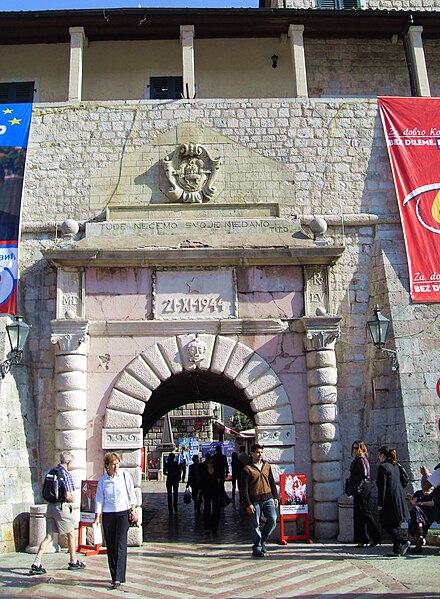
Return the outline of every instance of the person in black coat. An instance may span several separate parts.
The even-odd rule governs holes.
[[[378,457],[380,463],[377,475],[379,520],[382,527],[391,535],[393,542],[393,553],[389,555],[405,555],[410,546],[410,541],[403,538],[400,532],[400,527],[401,523],[410,519],[410,515],[406,498],[400,479],[400,473],[396,457],[396,451],[386,446],[382,446],[379,450]]]
[[[175,512],[178,512],[177,501],[178,503],[178,491],[181,474],[180,467],[175,458],[175,455],[172,451],[168,456],[167,460],[164,466],[164,473],[167,477],[166,484],[168,500],[168,510],[171,515],[173,512],[173,506]]]
[[[205,533],[211,533],[216,534],[219,526],[220,510],[224,495],[224,489],[222,480],[218,477],[212,457],[208,458],[202,465],[200,472],[200,481],[201,487],[199,493],[199,499],[203,497],[204,510],[203,511],[203,518],[205,529]]]
[[[191,493],[194,504],[194,508],[196,512],[200,512],[201,500],[199,495],[201,472],[200,474],[201,465],[199,462],[199,456],[194,454],[193,459],[193,464],[189,466],[188,473],[188,478],[186,488],[191,487]]]
[[[368,452],[364,441],[361,440],[352,442],[352,454],[354,458],[350,466],[350,480],[359,484],[360,492],[353,495],[354,540],[358,548],[367,546],[374,547],[381,543],[381,537],[370,507],[372,490],[372,485],[370,477],[370,465],[368,459]],[[370,538],[370,543],[367,534],[367,532]]]

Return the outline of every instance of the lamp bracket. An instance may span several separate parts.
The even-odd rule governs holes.
[[[399,369],[399,363],[397,357],[397,351],[393,350],[387,348],[381,347],[379,349],[381,350],[382,354],[384,354],[390,356],[392,360],[392,365],[391,367],[394,372],[397,372]]]
[[[23,356],[23,352],[15,349],[12,353],[11,357],[3,361],[0,365],[0,373],[1,379],[4,379],[10,370],[11,366],[20,364]]]

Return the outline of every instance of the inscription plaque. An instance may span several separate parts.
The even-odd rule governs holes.
[[[203,270],[194,270],[187,271],[166,271],[158,270],[156,274],[154,300],[154,316],[158,319],[220,319],[236,317],[236,298],[234,274],[233,269]]]

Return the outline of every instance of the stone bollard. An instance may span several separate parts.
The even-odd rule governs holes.
[[[344,495],[338,498],[339,533],[337,540],[344,543],[353,543],[354,536],[353,513],[353,498],[350,498]]]
[[[26,553],[35,554],[38,552],[39,545],[46,535],[46,520],[45,516],[47,508],[47,504],[30,505],[29,535],[29,544],[26,548]],[[48,553],[59,552],[59,545],[52,542],[47,545],[45,552]]]

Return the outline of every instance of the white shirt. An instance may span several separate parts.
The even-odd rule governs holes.
[[[111,477],[106,473],[99,479],[96,496],[96,504],[95,513],[110,512],[118,512],[128,510],[132,505],[136,505],[136,499],[133,482],[131,476],[119,471],[115,476]]]

